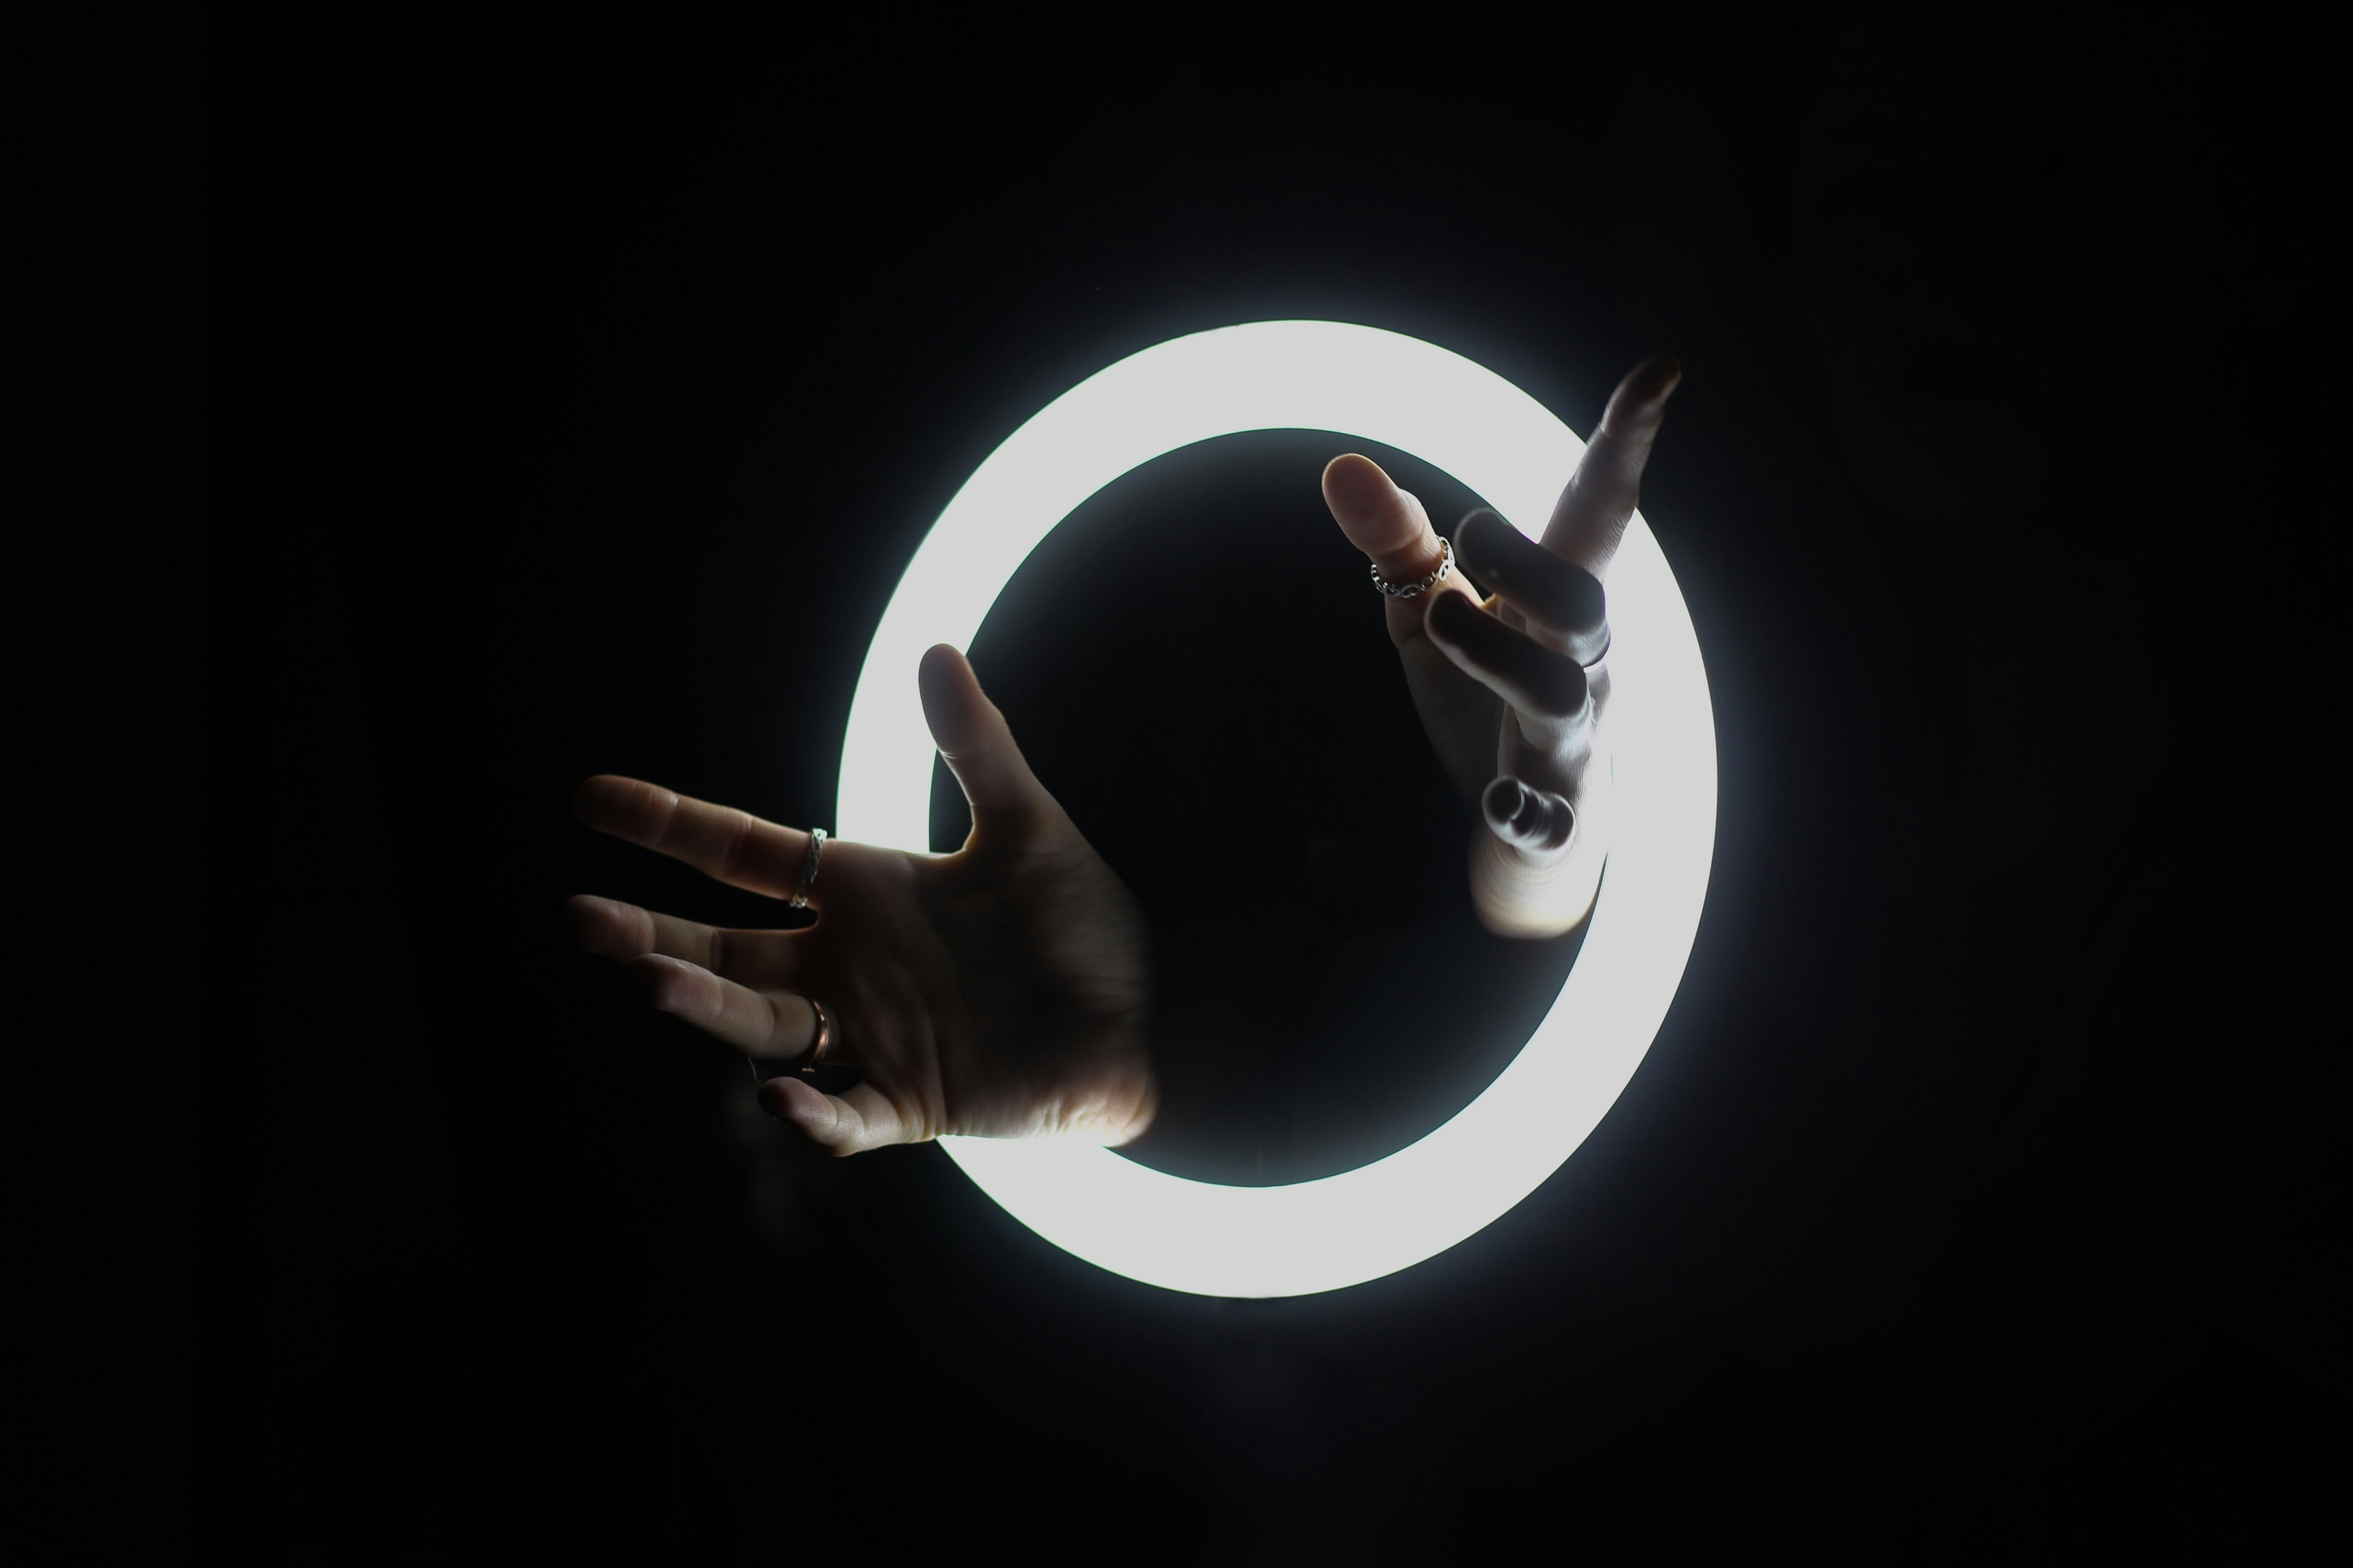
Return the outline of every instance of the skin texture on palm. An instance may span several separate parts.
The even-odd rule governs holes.
[[[1570,931],[1590,913],[1608,850],[1609,823],[1608,628],[1601,584],[1639,500],[1640,479],[1681,369],[1672,359],[1651,358],[1622,380],[1537,544],[1491,512],[1472,512],[1457,531],[1458,562],[1493,591],[1482,602],[1460,574],[1413,599],[1386,598],[1386,621],[1426,731],[1446,773],[1482,821],[1471,844],[1469,886],[1481,921],[1499,934],[1541,939]],[[1428,574],[1441,560],[1441,542],[1420,503],[1367,458],[1352,453],[1335,458],[1324,473],[1324,494],[1337,524],[1388,582],[1411,582]]]
[[[819,919],[805,930],[722,931],[615,901],[582,896],[570,905],[576,936],[586,950],[629,964],[649,1002],[755,1058],[805,1057],[816,1039],[815,997],[834,1019],[838,1044],[828,1052],[858,1070],[861,1081],[838,1096],[789,1075],[770,1079],[760,1090],[765,1108],[836,1154],[953,1134],[1008,1137],[1071,1136],[1115,1145],[1143,1133],[1158,1104],[1144,1033],[1149,1000],[1148,931],[1141,908],[1032,773],[962,654],[944,646],[928,652],[919,671],[924,710],[937,744],[972,804],[973,831],[959,851],[932,857],[828,839],[809,901]],[[781,900],[792,896],[807,858],[808,835],[638,781],[600,774],[581,785],[575,807],[586,825],[688,862],[721,881]]]

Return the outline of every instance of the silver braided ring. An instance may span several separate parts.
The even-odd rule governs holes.
[[[789,908],[799,910],[808,907],[810,892],[818,875],[823,845],[828,836],[822,827],[810,830],[807,858],[795,892],[789,901]]]
[[[1370,567],[1370,574],[1374,585],[1384,595],[1397,599],[1408,599],[1419,595],[1450,575],[1452,564],[1451,541],[1441,538],[1441,560],[1436,569],[1419,582],[1408,584],[1392,584],[1383,578],[1377,564]]]

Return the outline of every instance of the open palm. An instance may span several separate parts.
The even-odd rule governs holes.
[[[805,1058],[815,1043],[820,1002],[836,1030],[826,1058],[855,1068],[860,1081],[836,1096],[787,1074],[762,1087],[766,1108],[839,1154],[948,1134],[1079,1137],[1115,1144],[1141,1134],[1157,1105],[1144,1036],[1148,991],[1146,922],[1137,903],[1034,775],[963,656],[944,645],[927,652],[919,674],[926,721],[972,806],[973,830],[963,848],[944,856],[914,855],[857,843],[827,841],[808,900],[820,918],[806,930],[721,930],[600,898],[576,897],[570,907],[582,946],[631,965],[650,1002],[756,1058]],[[576,810],[587,825],[686,861],[722,881],[779,899],[791,897],[806,864],[809,835],[638,781],[601,774],[580,786]]]

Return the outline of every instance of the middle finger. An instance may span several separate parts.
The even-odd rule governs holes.
[[[580,894],[567,903],[575,938],[584,950],[624,963],[650,952],[685,961],[746,985],[770,987],[790,984],[799,969],[806,936],[798,932],[715,928],[620,901]]]

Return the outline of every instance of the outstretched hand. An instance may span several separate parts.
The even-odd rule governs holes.
[[[1608,624],[1602,582],[1637,504],[1641,475],[1681,369],[1672,359],[1651,358],[1621,382],[1537,544],[1490,510],[1473,511],[1461,522],[1454,542],[1459,564],[1493,591],[1482,602],[1458,574],[1417,597],[1387,599],[1388,627],[1426,730],[1446,772],[1482,820],[1472,847],[1470,879],[1474,906],[1488,928],[1507,935],[1541,938],[1570,931],[1592,910],[1609,839]],[[1324,473],[1323,490],[1336,522],[1388,583],[1405,584],[1425,578],[1441,563],[1441,543],[1420,503],[1368,458],[1352,454],[1335,458]]]
[[[597,897],[571,900],[575,933],[586,949],[628,964],[649,1001],[752,1056],[791,1061],[812,1052],[820,1002],[836,1031],[825,1057],[856,1069],[860,1082],[836,1096],[788,1074],[762,1086],[764,1106],[836,1154],[955,1133],[1005,1137],[1066,1135],[1114,1144],[1137,1137],[1152,1121],[1157,1098],[1145,1048],[1147,936],[1143,910],[1032,773],[965,658],[944,645],[926,653],[919,676],[925,719],[972,806],[973,831],[957,852],[931,857],[828,839],[808,901],[819,919],[805,930],[721,930]],[[806,863],[809,835],[635,780],[600,774],[580,786],[575,809],[586,825],[682,860],[729,884],[782,900],[793,896]]]

